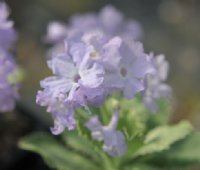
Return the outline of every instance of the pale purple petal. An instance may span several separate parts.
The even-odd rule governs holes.
[[[116,130],[119,118],[119,114],[117,111],[113,113],[112,118],[110,122],[107,126],[102,126],[100,122],[98,117],[96,116],[91,117],[89,121],[86,123],[86,127],[91,131],[91,136],[92,134],[93,139],[104,142],[102,147],[104,151],[108,153],[109,155],[114,157],[118,156],[122,156],[127,151],[127,147],[125,143],[125,138],[122,132]]]
[[[70,79],[71,78],[72,78],[75,74],[76,76],[77,70],[72,60],[64,58],[62,55],[61,57],[57,57],[53,58],[50,62],[49,60],[49,65],[55,75],[62,76]]]
[[[84,43],[80,42],[78,43],[73,43],[73,45],[71,47],[69,52],[73,57],[74,62],[78,65],[80,64],[83,59],[84,56],[86,52],[86,48]]]
[[[59,112],[54,112],[53,114],[54,120],[55,118],[54,122],[54,126],[55,127],[51,128],[51,130],[54,135],[57,135],[63,132],[65,128],[65,127],[69,129],[67,130],[74,130],[76,126],[76,124],[74,116],[74,112],[73,108],[69,105],[66,105],[62,107]]]
[[[128,81],[124,88],[123,92],[124,96],[128,99],[132,99],[135,95],[137,93],[145,89],[144,88],[143,82],[139,81],[141,80],[134,79],[132,79]]]
[[[86,31],[89,29],[95,29],[98,25],[98,21],[96,16],[95,15],[95,14],[90,13],[92,14],[78,15],[72,16],[70,20],[70,23],[72,27],[73,28],[75,29],[80,28],[81,25],[81,30]]]
[[[91,132],[91,136],[92,134],[93,139],[100,141],[104,140],[103,139],[102,129],[102,125],[99,120],[98,116],[95,116],[91,118],[90,119],[86,124],[86,126]]]
[[[131,73],[133,74],[135,78],[140,78],[144,77],[147,73],[151,72],[151,68],[150,64],[144,56],[141,56],[140,58],[139,56],[133,64],[131,69]]]
[[[52,134],[57,135],[61,134],[64,130],[66,128],[61,124],[60,123],[60,122],[55,120],[54,123],[54,127],[51,127],[50,129],[52,133]]]
[[[86,70],[82,70],[81,74],[80,72],[81,77],[84,77],[81,80],[81,84],[86,87],[95,88],[96,88],[102,84],[104,80],[103,76],[104,72],[104,70],[102,66],[96,63],[95,62],[91,68]]]
[[[99,19],[105,29],[105,30],[110,31],[115,31],[120,26],[123,22],[123,17],[121,13],[112,6],[111,5],[107,5],[109,6],[104,7],[100,13],[99,15]]]
[[[104,58],[102,59],[104,63],[104,66],[108,66],[106,68],[110,70],[111,69],[110,67],[114,68],[118,67],[121,57],[120,51],[119,51],[122,41],[119,37],[115,37],[111,39],[103,48],[103,52]]]
[[[46,41],[50,43],[57,43],[62,41],[62,39],[63,41],[65,37],[67,37],[68,30],[66,25],[63,23],[55,21],[54,21],[50,23],[49,24],[47,30],[47,34],[45,38]]]
[[[140,23],[136,21],[132,20],[129,21],[128,20],[126,24],[124,24],[123,32],[122,30],[122,36],[127,39],[137,40],[141,39],[142,36],[143,38],[143,29]]]
[[[151,112],[155,113],[158,109],[158,107],[154,99],[150,96],[145,96],[143,99],[143,101],[145,105]]]
[[[109,155],[113,157],[120,156],[124,155],[127,150],[127,147],[125,143],[125,139],[123,133],[119,131],[105,131],[104,134],[104,141],[103,150],[109,154]]]

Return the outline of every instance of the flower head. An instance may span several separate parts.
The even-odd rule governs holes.
[[[91,103],[99,103],[99,101],[102,97],[100,96],[104,95],[102,91],[103,86],[102,86],[104,78],[104,68],[100,64],[96,63],[91,63],[89,57],[90,51],[85,45],[81,56],[82,60],[81,62],[76,62],[75,58],[75,54],[71,53],[69,48],[66,49],[66,52],[55,57],[48,61],[48,65],[54,75],[45,79],[41,81],[41,86],[44,90],[38,92],[36,102],[43,106],[47,106],[47,111],[51,112],[55,115],[60,115],[56,117],[56,122],[60,122],[60,117],[64,118],[69,120],[68,121],[65,120],[66,127],[69,129],[74,129],[68,124],[71,124],[70,120],[74,122],[73,118],[73,114],[68,114],[70,109],[70,113],[72,113],[73,108],[76,108],[81,106],[85,106]],[[64,114],[66,116],[60,116]],[[70,115],[70,119],[69,119],[69,115]],[[70,47],[73,48],[73,46]]]
[[[36,102],[42,106],[47,106],[47,112],[57,113],[64,112],[63,115],[68,115],[68,107],[71,107],[75,109],[82,106],[87,107],[91,105],[100,106],[104,101],[108,95],[112,95],[113,91],[122,91],[125,97],[129,99],[132,99],[136,93],[144,89],[143,79],[148,72],[148,62],[143,51],[143,47],[140,43],[132,42],[123,39],[119,36],[110,37],[108,34],[95,30],[96,31],[82,32],[76,31],[65,39],[63,44],[64,50],[61,52],[55,52],[48,62],[48,66],[53,71],[53,76],[46,78],[40,82],[43,90],[38,92],[37,98]],[[63,111],[60,107],[56,107],[55,105],[67,107]]]
[[[47,31],[46,41],[53,44],[60,42],[61,42],[66,38],[68,38],[74,35],[74,33],[79,32],[88,33],[92,32],[97,31],[101,32],[111,38],[115,36],[119,36],[122,38],[134,40],[139,40],[143,35],[142,27],[141,26],[137,21],[129,19],[130,20],[125,20],[125,19],[121,12],[117,10],[117,9],[110,5],[109,5],[105,7],[97,14],[91,13],[72,16],[70,19],[70,23],[67,25],[61,22],[55,21],[51,22],[48,26]]]
[[[141,92],[143,96],[144,102],[147,107],[153,106],[155,99],[165,95],[169,88],[163,82],[167,76],[168,64],[165,62],[163,57],[155,57],[151,55],[147,55],[144,51],[142,43],[135,41],[142,36],[142,31],[140,26],[136,21],[130,20],[125,20],[124,16],[116,9],[109,5],[102,9],[97,15],[92,13],[84,15],[76,15],[70,19],[70,23],[66,25],[58,22],[53,22],[49,25],[46,40],[53,45],[49,53],[48,66],[52,71],[53,75],[44,79],[40,83],[42,90],[38,91],[36,101],[39,105],[47,107],[47,111],[52,113],[54,121],[54,127],[51,128],[52,133],[56,135],[62,133],[65,128],[72,130],[76,127],[75,113],[77,108],[83,107],[90,113],[90,106],[100,107],[109,95],[110,97],[115,92],[120,92],[124,98],[133,99],[137,93]],[[100,123],[98,116],[91,117],[85,126],[91,131],[92,138],[99,141],[103,141],[103,150],[111,156],[121,156],[126,152],[127,148],[123,133],[117,130],[117,126],[119,119],[119,113],[115,111],[109,124],[105,126]]]

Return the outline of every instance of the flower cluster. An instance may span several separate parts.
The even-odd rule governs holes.
[[[108,5],[101,10],[98,15],[94,14],[95,13],[90,13],[82,15],[76,15],[70,18],[69,24],[67,25],[64,23],[56,21],[51,22],[48,27],[47,30],[47,34],[45,38],[46,42],[47,42],[54,45],[53,47],[49,52],[49,56],[55,56],[55,52],[56,53],[64,50],[62,41],[66,38],[71,39],[75,37],[75,36],[79,36],[82,33],[89,33],[95,31],[103,32],[103,34],[107,36],[109,38],[111,38],[115,36],[119,36],[124,39],[130,40],[130,41],[134,40],[138,40],[142,38],[143,36],[143,31],[141,26],[139,22],[129,19],[131,20],[125,20],[124,16],[116,9],[112,6]]]
[[[88,110],[91,105],[98,107],[102,105],[106,98],[116,92],[121,93],[124,98],[133,99],[136,94],[140,93],[143,97],[146,103],[150,99],[154,105],[154,100],[163,95],[156,95],[152,91],[159,86],[162,94],[164,89],[160,85],[163,81],[161,66],[164,59],[160,63],[159,59],[145,53],[142,43],[134,41],[142,35],[139,23],[132,21],[124,21],[124,17],[116,9],[111,6],[107,6],[101,11],[99,15],[89,14],[82,16],[76,16],[71,19],[69,25],[62,24],[55,22],[50,24],[46,38],[53,46],[50,52],[50,57],[48,61],[48,67],[53,71],[53,76],[48,77],[41,81],[41,86],[43,90],[38,91],[36,101],[39,105],[47,107],[47,111],[52,113],[54,120],[54,127],[51,129],[53,134],[61,134],[66,127],[70,130],[76,128],[75,113],[76,108],[82,107]],[[125,138],[121,132],[116,130],[119,117],[119,113],[115,112],[109,125],[105,126],[101,125],[97,117],[91,117],[86,126],[92,133],[93,138],[97,140],[104,141],[103,149],[111,156],[121,155],[126,151]],[[157,78],[160,80],[156,83],[152,83]],[[147,106],[151,105],[153,104],[146,104]]]
[[[17,36],[15,31],[13,28],[13,22],[8,20],[7,19],[9,14],[8,9],[5,3],[4,2],[0,2],[0,112],[5,112],[9,111],[13,109],[15,105],[15,100],[18,96],[17,92],[19,85],[16,80],[15,78],[17,67],[13,57],[10,52],[11,48],[12,48]]]

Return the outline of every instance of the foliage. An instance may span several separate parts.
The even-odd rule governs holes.
[[[163,103],[164,101],[160,102],[161,112],[156,114],[146,113],[148,112],[142,104],[140,104],[140,97],[131,101],[123,100],[116,100],[111,98],[100,108],[92,108],[91,111],[98,114],[105,124],[111,116],[111,109],[115,109],[120,107],[121,111],[120,116],[119,129],[122,129],[126,137],[126,140],[128,144],[128,151],[124,156],[112,158],[103,151],[99,142],[94,141],[91,137],[89,131],[84,126],[84,121],[88,118],[87,112],[83,109],[78,111],[77,115],[79,119],[77,131],[65,131],[58,139],[47,133],[38,133],[25,137],[20,141],[19,146],[23,149],[35,152],[41,155],[50,167],[60,170],[67,170],[65,169],[74,170],[78,169],[103,170],[101,169],[110,170],[139,170],[180,169],[186,169],[192,165],[200,164],[200,149],[198,146],[200,142],[200,133],[194,131],[190,123],[186,121],[182,121],[175,125],[167,125],[167,120],[169,116],[169,105]]]

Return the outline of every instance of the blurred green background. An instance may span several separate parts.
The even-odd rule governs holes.
[[[19,33],[19,40],[17,46],[17,55],[19,64],[26,70],[26,77],[23,83],[21,91],[22,99],[25,105],[31,109],[34,109],[41,119],[46,118],[43,114],[38,114],[42,109],[35,105],[35,95],[39,87],[39,81],[50,74],[45,61],[45,54],[47,47],[42,40],[45,34],[47,25],[51,20],[58,20],[67,22],[70,16],[74,14],[94,11],[98,11],[107,4],[112,4],[123,13],[126,17],[136,19],[142,24],[144,31],[143,43],[147,53],[152,51],[156,54],[164,53],[167,59],[170,63],[170,73],[168,81],[174,91],[174,104],[175,112],[172,121],[174,122],[184,118],[189,119],[196,127],[200,127],[200,90],[199,86],[200,82],[200,32],[200,1],[198,0],[122,0],[38,0],[8,0],[7,2],[12,10],[11,17],[15,21],[15,26]]]

